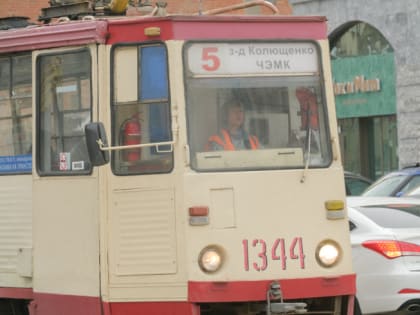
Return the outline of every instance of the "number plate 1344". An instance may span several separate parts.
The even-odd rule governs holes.
[[[305,257],[302,237],[295,237],[290,243],[285,241],[283,238],[276,238],[272,244],[262,239],[255,239],[251,240],[245,239],[242,241],[244,264],[245,271],[255,270],[260,272],[266,270],[269,264],[276,265],[283,270],[287,270],[288,260],[298,260],[301,269],[305,269]]]

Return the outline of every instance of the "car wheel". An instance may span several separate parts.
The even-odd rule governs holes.
[[[420,300],[412,300],[405,303],[397,310],[402,311],[403,311],[407,314],[420,314]]]

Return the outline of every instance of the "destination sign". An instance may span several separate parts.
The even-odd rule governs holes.
[[[304,73],[317,73],[319,68],[318,61],[318,54],[315,44],[310,42],[267,43],[255,43],[194,43],[187,49],[188,64],[189,70],[195,75],[225,75],[248,74],[281,74]]]

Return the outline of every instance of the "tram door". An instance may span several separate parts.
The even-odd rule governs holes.
[[[92,108],[96,99],[94,91],[97,84],[93,75],[96,71],[96,46],[51,50],[35,53],[35,109],[36,115],[35,132],[36,154],[33,186],[34,230],[34,291],[83,296],[99,297],[99,241],[97,172],[90,164],[84,137],[84,125],[92,120]]]
[[[180,294],[176,287],[170,288],[162,284],[170,278],[171,283],[178,269],[176,222],[177,218],[176,214],[177,204],[180,200],[176,186],[174,166],[174,146],[167,143],[172,141],[168,72],[168,53],[166,45],[162,43],[146,44],[115,45],[111,51],[111,140],[113,146],[121,146],[143,144],[142,148],[114,150],[111,155],[111,170],[108,175],[108,246],[110,295],[116,294],[123,284],[130,282],[133,293],[136,287],[148,282],[148,294],[155,298],[163,295],[167,297],[175,297]]]

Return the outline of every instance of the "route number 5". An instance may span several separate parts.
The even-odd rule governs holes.
[[[220,59],[217,55],[218,51],[218,47],[204,47],[202,53],[202,62],[203,60],[202,68],[207,71],[217,71],[220,66]]]

